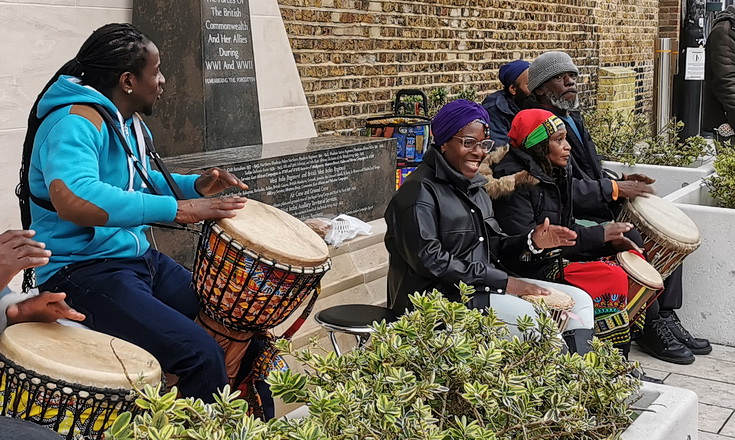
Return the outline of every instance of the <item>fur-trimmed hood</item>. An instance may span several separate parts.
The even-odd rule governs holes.
[[[497,199],[508,195],[518,188],[525,185],[538,185],[540,181],[518,163],[518,168],[514,173],[497,178],[493,174],[492,166],[498,163],[508,154],[510,147],[506,145],[498,148],[487,156],[481,165],[479,171],[488,181],[484,186],[485,189],[492,199]]]

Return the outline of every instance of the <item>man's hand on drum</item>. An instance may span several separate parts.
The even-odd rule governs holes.
[[[508,277],[508,280],[506,288],[506,292],[512,295],[519,296],[519,297],[527,295],[541,295],[545,296],[550,295],[550,291],[544,288],[534,284],[526,282],[522,280],[512,277]]]
[[[0,288],[7,286],[13,278],[21,271],[25,269],[42,266],[48,263],[51,252],[45,248],[45,244],[31,239],[35,234],[34,230],[8,230],[0,235]]]
[[[536,226],[531,236],[531,238],[536,248],[543,249],[554,248],[564,246],[573,246],[577,237],[577,233],[568,228],[562,226],[550,224],[550,220],[546,218],[543,223]]]
[[[64,300],[67,294],[61,292],[44,292],[36,296],[29,298],[19,303],[9,305],[6,311],[8,325],[26,322],[53,322],[59,319],[64,318],[76,321],[84,321],[85,315],[69,307]]]
[[[649,185],[654,183],[657,180],[643,174],[637,173],[628,174],[622,173],[622,181],[637,181],[642,182]]]
[[[624,235],[627,232],[635,227],[630,223],[622,222],[612,222],[603,226],[604,230],[604,241],[607,243],[611,243],[616,250],[621,251],[631,250],[642,251],[635,243]]]
[[[244,207],[247,200],[246,198],[237,196],[228,196],[230,197],[208,198],[182,200],[178,201],[178,207],[175,221],[179,223],[195,223],[204,220],[210,220],[225,218],[231,218],[236,215],[236,211]]]
[[[202,196],[210,196],[218,194],[227,189],[236,187],[242,190],[247,190],[249,187],[234,175],[228,171],[215,167],[204,172],[195,182],[195,188]]]
[[[649,184],[639,180],[622,180],[617,182],[619,193],[619,197],[625,198],[646,197],[654,192],[653,188]],[[625,176],[629,178],[631,176]]]

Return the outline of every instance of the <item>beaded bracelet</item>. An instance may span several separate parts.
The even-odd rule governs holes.
[[[532,229],[528,234],[527,239],[527,243],[529,251],[534,254],[538,254],[542,253],[545,249],[540,249],[535,247],[532,240],[532,235],[534,231],[534,229]]]

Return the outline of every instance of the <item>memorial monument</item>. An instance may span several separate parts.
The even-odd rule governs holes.
[[[171,169],[180,172],[219,166],[234,173],[251,187],[241,195],[273,205],[301,219],[318,216],[352,215],[366,221],[381,218],[395,187],[395,147],[391,139],[358,137],[317,137],[276,0],[133,0],[133,21],[159,46],[166,83],[163,99],[157,104],[154,115],[145,119],[152,131],[157,148]],[[157,246],[190,268],[196,237],[192,233],[155,231]]]

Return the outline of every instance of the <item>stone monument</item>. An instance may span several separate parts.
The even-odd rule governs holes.
[[[157,148],[171,169],[178,172],[198,171],[217,166],[233,172],[251,187],[241,195],[273,205],[301,219],[347,213],[368,222],[381,218],[395,187],[395,147],[392,139],[359,137],[316,137],[311,118],[276,0],[133,0],[133,20],[158,46],[161,52],[162,70],[167,79],[163,98],[157,105],[154,116],[145,118],[151,128]],[[196,235],[156,229],[156,245],[187,266],[191,265]]]
[[[165,88],[165,99],[158,103],[155,116],[149,124],[156,137],[157,148],[163,156],[215,150],[262,143],[250,15],[248,0],[211,0],[170,2],[172,1],[135,1],[133,21],[149,35],[161,51],[162,71],[168,78]]]

